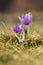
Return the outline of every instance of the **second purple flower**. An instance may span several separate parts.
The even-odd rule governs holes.
[[[13,27],[13,31],[17,33],[22,31],[22,25],[21,24],[17,24],[17,25]]]

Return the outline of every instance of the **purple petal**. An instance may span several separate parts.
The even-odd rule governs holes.
[[[18,18],[21,22],[22,20],[20,16],[19,15]]]

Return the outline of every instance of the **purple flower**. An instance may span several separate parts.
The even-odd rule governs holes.
[[[21,24],[17,24],[17,25],[13,27],[13,31],[17,33],[22,31],[22,25]]]
[[[18,16],[18,17],[21,22],[25,25],[29,25],[31,21],[32,17],[32,15],[29,11],[29,13],[21,16],[22,17]]]

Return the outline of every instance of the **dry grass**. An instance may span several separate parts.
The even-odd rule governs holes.
[[[19,22],[17,18],[17,17],[19,14],[20,13],[17,14],[16,12],[15,17],[13,14],[12,18],[10,14],[9,18],[7,14],[7,16],[5,15],[6,16],[2,15],[2,17],[0,14],[0,61],[0,65],[43,65],[43,13],[39,13],[41,12],[37,13],[33,13],[33,20],[31,21],[33,21],[30,25],[30,29],[29,36],[27,36],[26,40],[21,44],[19,44],[15,36],[14,35],[14,34],[11,29],[11,27],[15,24],[17,24],[13,21],[15,21]],[[5,26],[3,26],[3,24],[1,22],[4,22],[5,24]],[[41,22],[40,23],[40,21],[41,21]]]

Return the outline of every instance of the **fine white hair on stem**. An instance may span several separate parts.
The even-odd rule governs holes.
[[[23,31],[21,33],[19,43],[22,43],[25,39],[25,33],[23,28]],[[21,39],[21,37],[22,37],[22,38]]]
[[[18,40],[20,39],[16,33],[14,33],[14,34]]]

